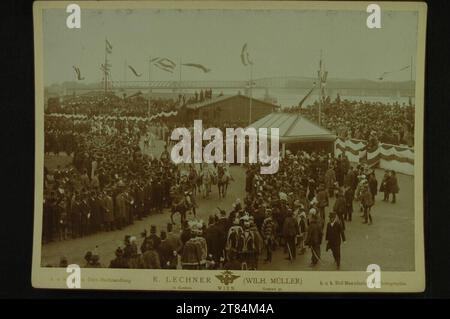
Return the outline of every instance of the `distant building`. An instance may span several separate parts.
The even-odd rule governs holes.
[[[186,106],[188,115],[191,120],[200,119],[206,122],[221,123],[242,123],[244,127],[247,126],[250,120],[250,99],[248,96],[240,95],[236,95],[232,96],[223,96],[188,105]],[[252,98],[251,105],[251,123],[271,113],[280,107],[271,103]]]

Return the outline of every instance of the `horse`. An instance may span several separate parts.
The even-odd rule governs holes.
[[[180,216],[180,223],[183,224],[183,223],[186,219],[186,214],[187,210],[183,199],[182,201],[175,203],[172,205],[170,218],[172,224],[175,224],[174,219],[173,220],[174,215],[179,214]]]
[[[188,178],[190,185],[191,190],[193,194],[194,197],[195,195],[196,197],[199,178],[198,174],[195,168],[193,167],[191,167],[189,173]]]
[[[213,182],[213,178],[212,174],[208,168],[203,168],[200,175],[201,181],[201,187],[203,198],[208,198],[211,191],[211,186]]]
[[[175,224],[173,217],[177,214],[180,214],[181,224],[186,220],[186,213],[187,209],[185,203],[183,195],[182,197],[181,187],[178,185],[174,185],[170,190],[170,195],[172,199],[171,213],[170,217],[172,224]]]
[[[229,183],[233,180],[227,168],[225,167],[219,166],[218,169],[218,182],[219,198],[224,198],[226,195]]]
[[[225,172],[225,171],[223,167],[219,166],[218,169],[218,178],[217,182],[219,194],[219,198],[224,198],[226,194],[226,191],[229,180],[229,178]]]

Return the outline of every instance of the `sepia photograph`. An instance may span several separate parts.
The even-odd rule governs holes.
[[[424,77],[426,4],[418,3],[231,1],[199,1],[79,2],[34,2],[36,109],[36,162],[33,261],[33,286],[55,288],[154,290],[189,290],[371,292],[423,291],[425,285],[423,229],[423,145]]]

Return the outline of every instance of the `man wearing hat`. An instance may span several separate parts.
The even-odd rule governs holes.
[[[351,187],[347,186],[345,186],[345,190],[344,195],[346,206],[346,210],[344,216],[344,220],[347,221],[352,221],[353,205],[354,193]]]
[[[346,214],[346,202],[343,191],[340,188],[338,191],[336,200],[334,205],[333,210],[337,215],[337,216],[342,223],[343,223],[345,214]]]
[[[292,210],[288,209],[287,216],[284,221],[283,226],[282,233],[286,243],[287,250],[289,255],[288,255],[287,259],[291,260],[291,261],[296,259],[296,247],[295,240],[298,234],[299,234],[297,221],[293,218],[293,214]]]
[[[322,220],[326,219],[325,218],[325,208],[328,207],[329,203],[329,197],[327,192],[323,184],[322,183],[319,187],[316,197],[317,201],[317,205],[318,211]]]
[[[115,252],[115,259],[111,260],[109,268],[129,268],[129,266],[126,260],[123,256],[123,250],[119,247],[118,247]]]
[[[86,264],[85,268],[100,268],[102,267],[100,263],[99,262],[99,256],[97,253],[93,253],[90,251],[88,251],[85,256]]]
[[[113,205],[113,201],[111,195],[111,191],[109,188],[105,188],[103,192],[102,201],[102,205],[104,218],[103,220],[104,226],[104,230],[108,231],[114,229],[114,218]]]
[[[126,195],[124,191],[125,185],[123,181],[121,181],[117,184],[117,188],[118,194],[115,198],[115,214],[116,228],[121,229],[125,226],[127,208],[126,207]]]
[[[265,261],[267,262],[271,262],[272,260],[272,255],[273,245],[275,240],[276,234],[276,224],[272,217],[272,210],[270,209],[266,209],[266,217],[262,225],[261,231],[264,242],[266,248],[267,254]]]
[[[325,175],[325,182],[326,188],[330,197],[333,197],[334,192],[334,188],[336,181],[336,174],[334,169],[333,166],[330,166],[326,172]]]
[[[341,238],[344,243],[346,240],[343,226],[335,213],[331,212],[329,215],[329,221],[327,225],[327,229],[326,234],[327,245],[326,250],[331,249],[338,270],[340,268],[341,255],[340,252]]]
[[[228,232],[232,224],[228,218],[225,210],[219,208],[218,220],[215,223],[216,227],[218,231],[219,241],[219,246],[218,248],[220,252],[220,257],[225,257],[225,251]]]
[[[145,251],[142,251],[142,246],[141,248],[142,254],[141,258],[142,262],[142,267],[145,269],[160,269],[161,267],[161,263],[158,252],[157,251],[154,246],[154,244],[152,240],[148,240],[145,246]]]
[[[362,185],[361,196],[361,204],[363,209],[364,215],[364,222],[362,223],[367,224],[369,221],[369,225],[372,224],[372,217],[370,212],[372,207],[374,203],[373,197],[370,191],[367,183],[366,183]]]
[[[150,230],[150,235],[144,239],[144,241],[141,246],[141,251],[144,252],[148,249],[147,246],[151,241],[153,246],[155,250],[159,250],[159,246],[161,242],[161,239],[156,235],[157,230],[155,225],[151,225]]]
[[[305,244],[311,248],[312,255],[311,258],[311,266],[315,266],[320,258],[320,246],[322,242],[323,233],[322,232],[322,226],[318,223],[318,219],[317,214],[313,214],[311,217],[310,226],[309,224],[307,238]]]
[[[180,239],[180,235],[179,234],[174,232],[173,229],[173,225],[172,223],[168,223],[166,228],[167,232],[167,238],[166,240],[167,242],[170,246],[173,251],[179,252],[181,248],[182,244]]]
[[[213,259],[215,263],[219,261],[222,254],[222,246],[221,239],[222,241],[221,235],[221,231],[216,223],[216,219],[219,219],[215,216],[210,214],[209,219],[208,226],[205,232],[205,237],[207,244],[208,250],[208,254],[212,256],[212,261]]]

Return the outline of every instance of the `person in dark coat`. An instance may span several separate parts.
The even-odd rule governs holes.
[[[337,197],[334,205],[333,210],[337,215],[340,221],[343,223],[346,212],[347,211],[346,202],[344,195],[342,191],[343,190],[339,190],[337,194]]]
[[[147,242],[146,249],[145,251],[142,251],[142,257],[141,255],[142,263],[142,267],[145,269],[160,269],[161,267],[161,263],[159,257],[159,255],[157,251],[153,245],[153,241],[151,240]]]
[[[271,262],[272,260],[272,252],[276,235],[276,224],[272,217],[272,211],[269,209],[267,209],[266,214],[266,218],[263,223],[261,230],[261,233],[264,240],[265,248],[266,246],[267,255],[265,261],[267,262]]]
[[[225,257],[225,252],[224,254],[226,243],[227,237],[229,230],[231,226],[230,222],[226,215],[226,212],[220,208],[219,213],[219,217],[216,223],[215,222],[218,231],[218,235],[220,239],[218,244],[219,246],[218,248],[220,253],[220,257]]]
[[[221,251],[222,246],[221,244],[222,236],[221,231],[216,223],[214,216],[211,215],[209,218],[209,224],[205,232],[205,238],[207,243],[207,247],[208,255],[209,253],[212,257],[212,261],[213,259],[216,263],[220,261],[220,258],[222,254]]]
[[[392,195],[392,199],[391,203],[395,203],[396,201],[396,195],[399,191],[398,181],[396,175],[395,171],[391,171],[389,175],[388,183],[388,187],[389,193],[393,194]]]
[[[367,224],[369,221],[369,225],[372,224],[371,207],[372,207],[374,203],[372,195],[369,190],[367,183],[363,185],[363,188],[361,194],[361,202],[364,212],[364,217],[365,221],[362,223]]]
[[[340,255],[341,238],[344,243],[346,240],[343,226],[334,212],[329,213],[329,221],[327,225],[327,229],[326,234],[327,245],[326,250],[331,249],[332,253],[338,269],[340,269],[341,253]]]
[[[153,187],[152,198],[154,200],[155,208],[157,213],[163,213],[163,209],[164,203],[163,199],[164,193],[164,188],[162,182],[160,178],[159,177]]]
[[[349,171],[347,173],[344,178],[344,186],[347,187],[353,188],[353,184],[354,178],[353,180],[354,173],[353,169],[350,167]]]
[[[180,236],[179,234],[174,232],[173,229],[173,225],[172,223],[168,223],[167,226],[167,240],[166,238],[167,243],[171,246],[172,251],[176,251],[177,253],[181,250],[182,244],[181,239],[180,241]]]
[[[345,189],[344,196],[346,205],[346,209],[344,217],[345,222],[346,221],[352,221],[353,205],[354,193],[351,187],[345,187]]]
[[[157,236],[156,231],[157,233],[156,227],[155,225],[151,225],[150,231],[150,235],[144,239],[144,241],[141,246],[141,251],[144,253],[148,248],[147,246],[151,243],[151,244],[155,250],[159,250],[159,246],[161,242],[161,239]]]
[[[102,203],[100,198],[98,194],[94,191],[93,191],[89,199],[89,204],[91,213],[90,220],[90,227],[89,232],[92,233],[99,231],[103,222],[103,216]]]
[[[322,242],[323,233],[322,230],[322,226],[318,223],[318,219],[315,213],[314,215],[312,215],[308,230],[307,238],[305,244],[311,248],[312,255],[311,260],[311,266],[315,266],[320,258],[320,246]]]
[[[368,183],[369,189],[372,195],[374,202],[375,200],[375,198],[378,192],[378,182],[377,180],[374,172],[371,172],[370,176],[369,174]]]
[[[110,268],[129,268],[128,262],[127,261],[123,256],[123,250],[119,247],[118,247],[115,252],[116,259],[111,260],[109,267]]]
[[[383,201],[388,201],[389,199],[389,184],[388,186],[389,178],[389,173],[390,172],[386,171],[383,177],[382,182],[381,182],[379,191],[384,193],[384,196]]]
[[[161,231],[160,236],[161,241],[159,247],[158,252],[161,265],[161,268],[166,269],[176,269],[177,263],[177,256],[174,252],[174,250],[171,243],[167,239],[167,235],[165,231]]]
[[[79,194],[75,194],[73,199],[71,213],[72,236],[74,238],[80,237],[82,233],[81,229],[82,209],[80,196]]]
[[[325,220],[325,208],[328,207],[329,203],[329,198],[328,193],[322,184],[321,186],[320,184],[316,197],[318,203],[317,204],[318,210],[322,220]]]
[[[295,260],[296,258],[296,249],[295,240],[297,236],[299,233],[297,221],[293,218],[293,214],[291,210],[288,210],[287,215],[287,216],[284,221],[282,231],[283,239],[284,237],[287,247],[288,253],[289,255],[287,259],[291,260]]]

